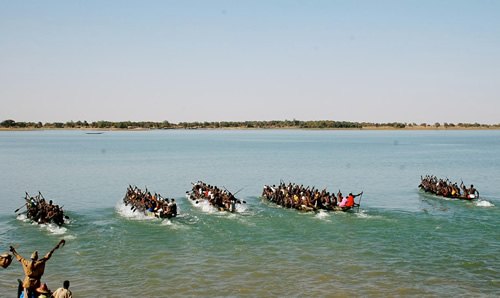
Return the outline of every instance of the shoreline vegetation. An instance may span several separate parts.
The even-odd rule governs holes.
[[[357,122],[326,120],[311,121],[291,120],[251,121],[234,122],[232,121],[210,122],[189,122],[171,123],[167,121],[158,122],[146,121],[137,122],[129,121],[121,121],[117,122],[107,121],[97,121],[93,122],[81,121],[55,122],[17,122],[10,119],[0,122],[0,130],[53,130],[62,129],[71,130],[75,129],[84,130],[145,130],[168,129],[261,129],[294,129],[327,130],[433,130],[468,130],[500,129],[500,124],[460,123],[441,123],[437,122],[433,124],[423,123],[402,123],[398,122],[384,123]]]

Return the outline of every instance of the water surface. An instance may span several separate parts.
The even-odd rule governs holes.
[[[67,245],[56,252],[48,264],[43,280],[54,290],[68,278],[75,295],[92,297],[149,296],[293,296],[453,296],[498,296],[500,292],[500,236],[499,231],[500,131],[303,131],[299,130],[201,131],[170,131],[108,132],[98,136],[79,131],[0,132],[0,250],[6,251],[11,244],[27,257],[35,249],[45,253],[62,238],[67,239]],[[302,213],[277,207],[260,199],[263,184],[275,184],[281,181],[290,181],[346,193],[364,191],[359,213]],[[149,219],[133,213],[120,203],[129,183],[178,199],[180,217],[170,220]],[[12,213],[23,204],[24,191],[43,194],[64,207],[72,222],[63,229],[33,225]],[[247,202],[239,214],[221,213],[192,204],[183,195],[198,180],[240,191],[237,195]],[[475,184],[483,198],[478,202],[449,201],[420,193],[417,188],[421,175],[430,174]],[[16,279],[23,276],[20,264],[14,263],[0,275],[0,293],[15,293]]]

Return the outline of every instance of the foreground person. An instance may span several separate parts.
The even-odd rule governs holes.
[[[0,265],[1,267],[6,269],[11,264],[12,260],[12,255],[5,253],[1,255],[0,256]]]
[[[30,297],[36,293],[37,288],[39,288],[41,284],[40,281],[44,273],[45,268],[45,264],[51,257],[55,250],[59,248],[62,243],[63,247],[66,241],[63,239],[50,251],[42,258],[38,260],[38,252],[34,251],[29,260],[25,258],[18,254],[14,247],[10,246],[10,250],[19,262],[21,262],[25,275],[22,285],[24,290],[24,297]]]
[[[48,288],[46,283],[43,283],[40,287],[36,289],[37,297],[38,298],[47,298],[51,297],[51,292]]]
[[[63,287],[59,288],[53,293],[51,297],[56,298],[72,298],[72,293],[69,289],[70,283],[67,279],[63,283]]]

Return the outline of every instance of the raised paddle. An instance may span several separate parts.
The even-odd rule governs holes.
[[[240,189],[234,193],[234,195],[238,194],[240,192],[244,189],[244,187]]]
[[[242,203],[246,204],[246,201],[242,200],[238,200],[239,203],[241,204]],[[245,188],[242,188],[236,192],[233,196],[234,196],[244,189]]]
[[[358,204],[358,208],[357,211],[359,214],[359,209],[362,197],[363,193],[363,192],[362,190]]]
[[[41,193],[42,192],[38,191],[39,194],[38,194],[36,198],[37,198],[37,202],[41,202],[41,198],[42,199],[46,201],[44,197]]]
[[[233,194],[233,197],[238,193],[244,189],[244,187],[238,190],[238,191]],[[224,185],[223,187],[227,192],[231,194],[231,193]],[[245,205],[246,203],[246,201],[242,200],[244,201],[240,201],[243,202]]]

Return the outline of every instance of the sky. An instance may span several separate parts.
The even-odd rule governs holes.
[[[168,121],[172,123],[191,121],[302,120],[326,120],[372,122],[443,123],[476,122],[490,124],[500,123],[500,0],[410,0],[378,1],[374,0],[282,1],[275,0],[183,1],[100,1],[20,1],[0,0],[0,120],[55,122],[78,121]]]

